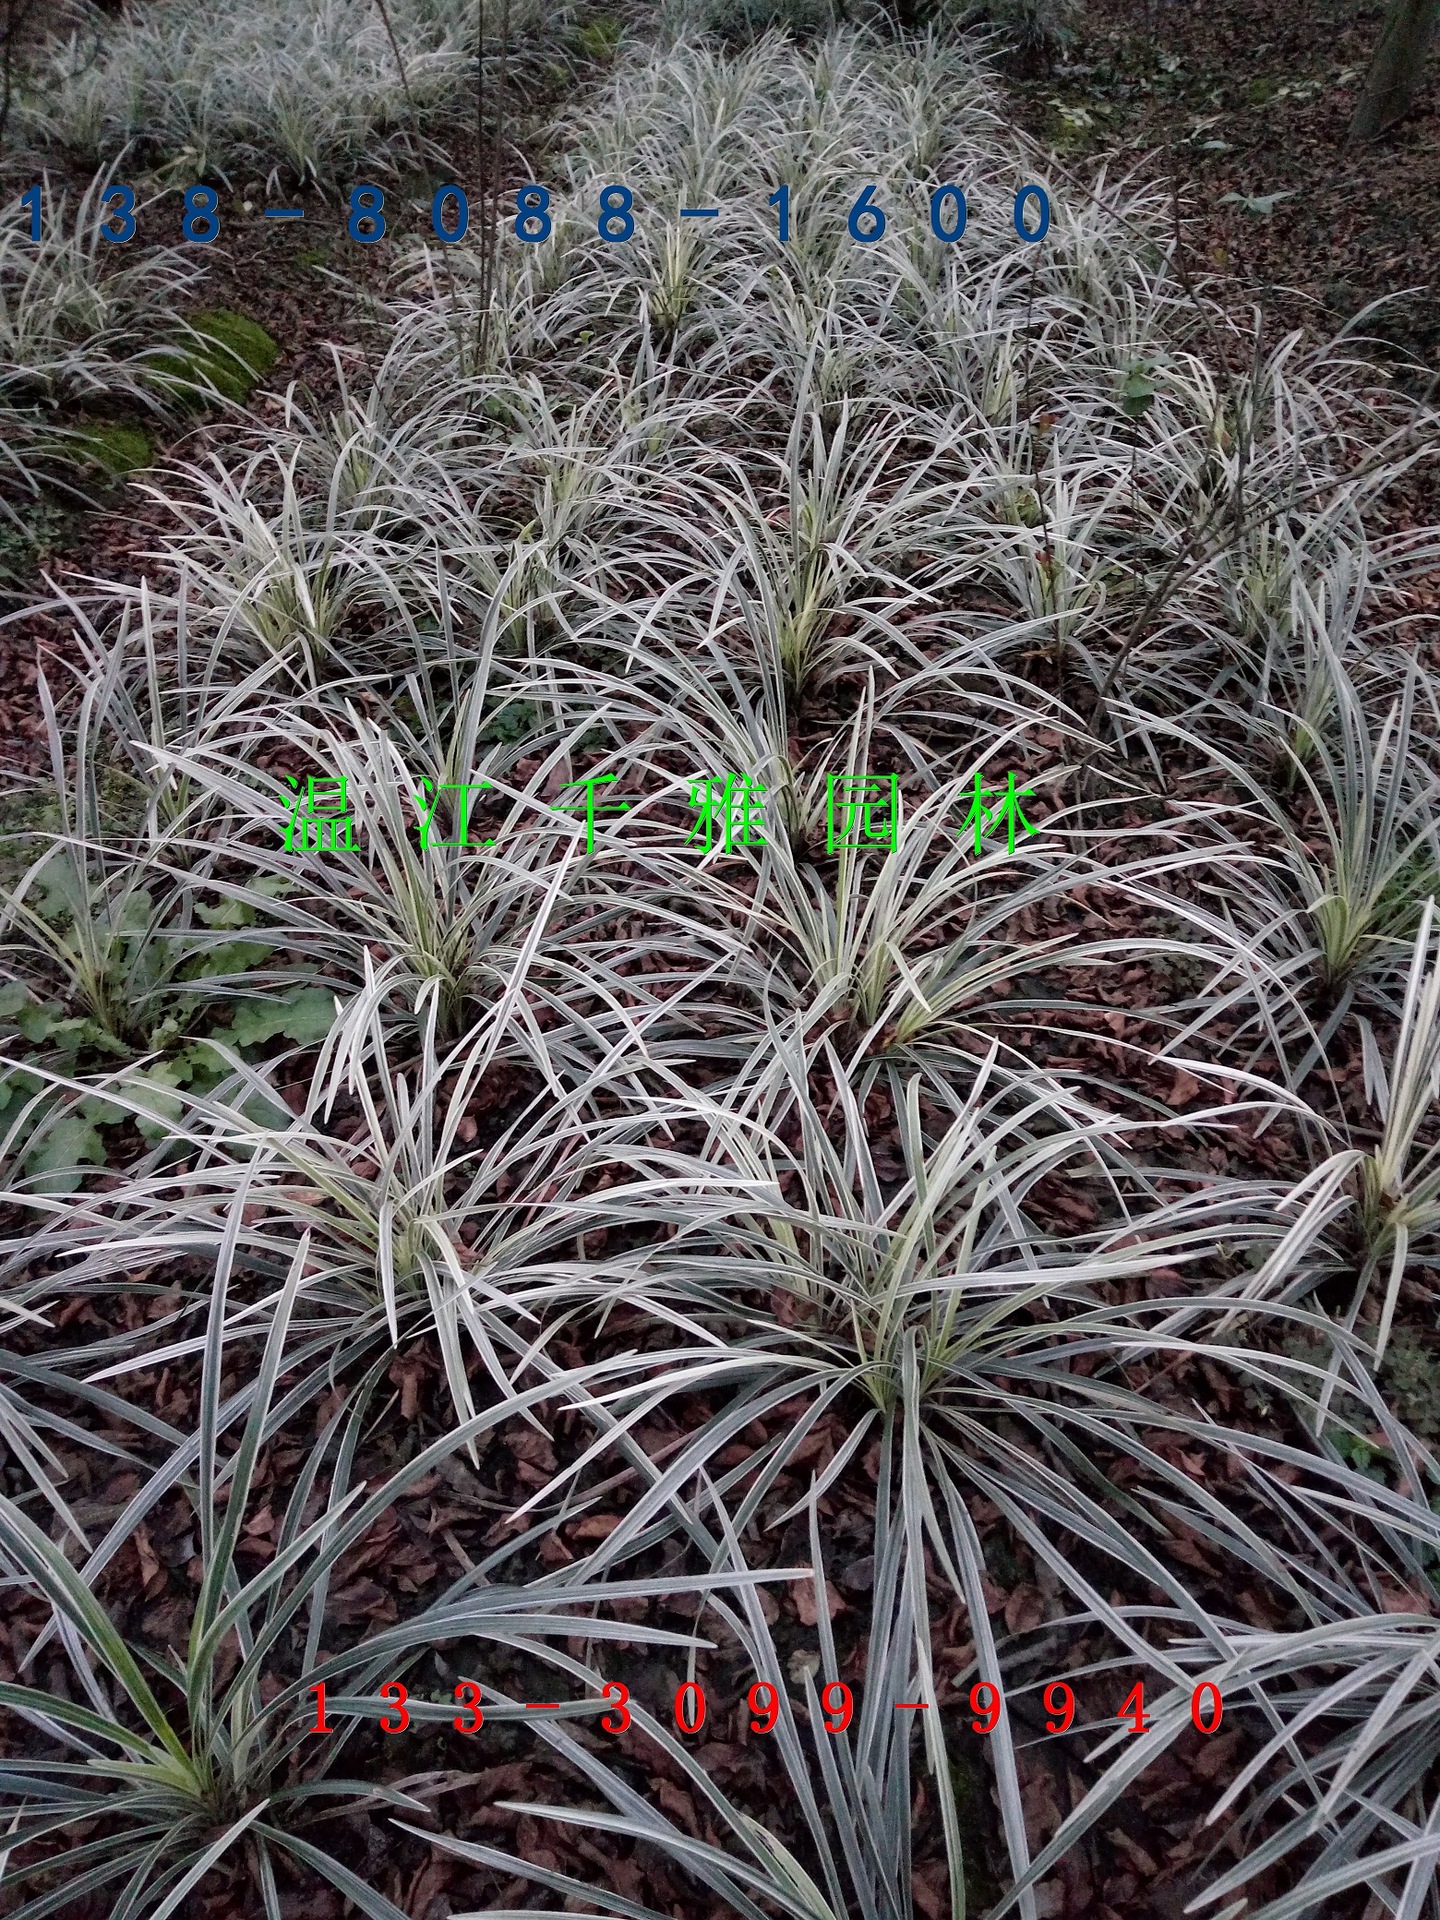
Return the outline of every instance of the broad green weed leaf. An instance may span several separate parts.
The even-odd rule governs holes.
[[[333,995],[325,990],[307,987],[284,1001],[249,1001],[235,1010],[228,1035],[239,1046],[256,1045],[280,1035],[302,1044],[314,1043],[324,1038],[334,1024],[335,1004]]]
[[[244,972],[260,964],[275,952],[273,944],[254,941],[235,940],[226,942],[209,950],[186,965],[182,977],[189,979],[204,979]]]
[[[104,1145],[95,1127],[79,1113],[65,1115],[46,1128],[43,1139],[25,1158],[24,1171],[29,1176],[44,1176],[37,1183],[38,1191],[49,1194],[72,1192],[81,1184],[83,1164],[103,1165],[106,1157]]]
[[[254,925],[257,916],[255,908],[247,901],[238,899],[225,900],[219,907],[211,907],[198,903],[195,908],[196,915],[204,925],[212,929],[237,929]]]
[[[1146,413],[1154,400],[1157,390],[1145,367],[1137,365],[1130,370],[1121,389],[1121,406],[1127,418],[1138,419]]]
[[[189,1073],[173,1062],[160,1062],[129,1079],[128,1090],[135,1101],[148,1109],[153,1118],[136,1117],[139,1132],[153,1144],[157,1144],[169,1135],[183,1111],[184,1103],[165,1089],[176,1087],[189,1077]]]
[[[15,1067],[0,1076],[0,1111],[8,1108],[11,1104],[31,1097],[40,1090],[45,1083],[37,1075],[22,1067]]]
[[[63,1010],[55,1005],[40,1005],[28,999],[14,1012],[15,1025],[24,1038],[38,1045],[46,1041],[64,1020]]]

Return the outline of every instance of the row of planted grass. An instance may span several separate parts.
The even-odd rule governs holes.
[[[127,156],[173,180],[267,178],[272,190],[312,185],[331,192],[361,155],[381,165],[443,159],[442,141],[475,122],[477,52],[483,51],[489,79],[498,81],[502,59],[514,77],[533,77],[574,51],[573,17],[567,10],[511,0],[502,8],[455,0],[314,0],[302,10],[265,0],[198,16],[173,0],[146,0],[110,16],[85,5],[64,9],[20,70],[13,122],[18,138],[98,164]]]
[[[1433,1263],[1439,1206],[1434,666],[1386,633],[1388,604],[1434,539],[1377,535],[1372,506],[1424,444],[1338,353],[1264,346],[1178,282],[1163,207],[1121,183],[1061,192],[1042,245],[1016,234],[1010,202],[1036,167],[953,52],[844,35],[726,55],[681,33],[630,53],[574,134],[545,245],[509,248],[496,308],[482,316],[478,248],[423,249],[397,264],[389,353],[327,418],[293,402],[285,435],[156,482],[175,519],[167,577],[69,603],[89,656],[80,702],[53,733],[63,832],[31,836],[10,902],[9,1298],[30,1329],[7,1358],[5,1554],[76,1670],[75,1698],[5,1689],[42,1740],[9,1767],[20,1840],[43,1844],[94,1818],[66,1892],[124,1886],[117,1911],[167,1913],[233,1860],[277,1917],[285,1862],[321,1873],[369,1914],[400,1909],[306,1835],[306,1815],[355,1793],[344,1756],[379,1687],[458,1642],[504,1725],[507,1648],[547,1664],[590,1717],[531,1723],[563,1782],[549,1817],[667,1853],[729,1913],[906,1915],[931,1863],[959,1912],[976,1815],[954,1783],[970,1683],[1035,1677],[986,1604],[995,1553],[1033,1570],[1056,1672],[1150,1682],[1151,1730],[1106,1748],[1084,1731],[1086,1795],[1052,1833],[1026,1818],[1032,1723],[1008,1702],[987,1748],[1017,1910],[1161,1755],[1191,1740],[1191,1689],[1209,1678],[1246,1743],[1214,1794],[1227,1849],[1200,1877],[1208,1911],[1251,1883],[1268,1920],[1385,1888],[1396,1911],[1424,1913],[1435,1862],[1434,1463],[1377,1390],[1372,1366]],[[521,1503],[525,1532],[476,1554],[441,1598],[358,1640],[326,1613],[335,1566],[424,1475],[537,1409],[576,1439]],[[703,1678],[709,1642],[779,1694],[763,1798],[731,1797],[659,1716],[634,1711],[706,1815],[697,1838],[594,1731],[607,1638],[678,1646]],[[202,1567],[187,1650],[139,1664],[95,1595],[136,1528],[171,1499],[194,1504]],[[198,1378],[193,1430],[123,1403],[140,1489],[96,1542],[53,1472],[156,1357]],[[356,1477],[397,1346],[435,1354],[449,1403],[437,1434],[376,1486]],[[826,774],[896,782],[893,846],[829,847]],[[257,1575],[239,1555],[259,1462],[329,1412],[300,1448],[273,1557]],[[837,1642],[825,1578],[844,1515],[874,1509],[866,1618]],[[131,1292],[150,1273],[161,1317],[90,1342],[50,1338],[56,1300]],[[652,1911],[596,1879],[443,1833],[436,1846],[616,1912]],[[748,780],[764,821],[748,847],[696,842],[696,784]],[[287,851],[282,828],[308,778],[345,792],[354,846]],[[977,848],[960,826],[973,793],[1021,769],[1033,834]],[[421,843],[416,821],[439,793],[487,781],[468,847]],[[808,1580],[817,1665],[795,1668],[766,1589]],[[961,243],[928,234],[929,190],[963,176],[971,208]],[[633,187],[637,230],[622,248],[595,231],[598,189]],[[1269,1399],[1269,1422],[1217,1415],[1211,1378]],[[847,213],[865,184],[890,218],[873,244],[849,240]],[[856,1678],[854,1723],[827,1735],[818,1687]],[[545,1545],[597,1509],[617,1522],[579,1554]],[[690,1635],[633,1604],[701,1594]],[[337,1732],[305,1740],[303,1707],[323,1679]],[[910,1832],[919,1739],[934,1828]],[[796,212],[784,247],[764,196],[783,179]],[[587,779],[613,803],[588,822],[573,797]],[[727,211],[699,232],[673,216],[704,201]],[[396,1809],[412,1829],[428,1803],[412,1779]],[[894,1699],[935,1703],[912,1736]],[[776,1555],[800,1525],[810,1572]],[[958,1606],[969,1649],[936,1637]],[[669,1408],[675,1444],[644,1440]]]

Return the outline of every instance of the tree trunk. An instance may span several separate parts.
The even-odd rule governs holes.
[[[1424,64],[1440,5],[1436,0],[1391,0],[1381,34],[1366,77],[1365,87],[1348,134],[1352,141],[1371,141],[1406,113]]]

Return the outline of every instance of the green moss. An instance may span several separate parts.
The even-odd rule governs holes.
[[[117,478],[152,464],[152,447],[147,434],[137,424],[121,421],[95,421],[84,428],[76,444],[78,452],[86,464],[100,468],[108,477]]]
[[[188,323],[196,338],[176,350],[157,358],[155,364],[157,381],[198,405],[204,405],[204,388],[207,381],[222,397],[240,404],[246,403],[259,380],[274,366],[280,355],[280,346],[257,322],[231,310],[217,310],[194,316]]]

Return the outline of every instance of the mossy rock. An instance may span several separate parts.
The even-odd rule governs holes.
[[[77,455],[85,465],[99,468],[107,477],[118,479],[150,465],[152,460],[151,442],[143,429],[132,422],[98,420],[88,424],[78,432],[74,447]]]
[[[187,322],[196,338],[155,359],[157,381],[194,405],[204,405],[207,382],[225,399],[244,405],[256,386],[280,358],[280,346],[261,325],[244,315],[224,309],[195,315]]]

